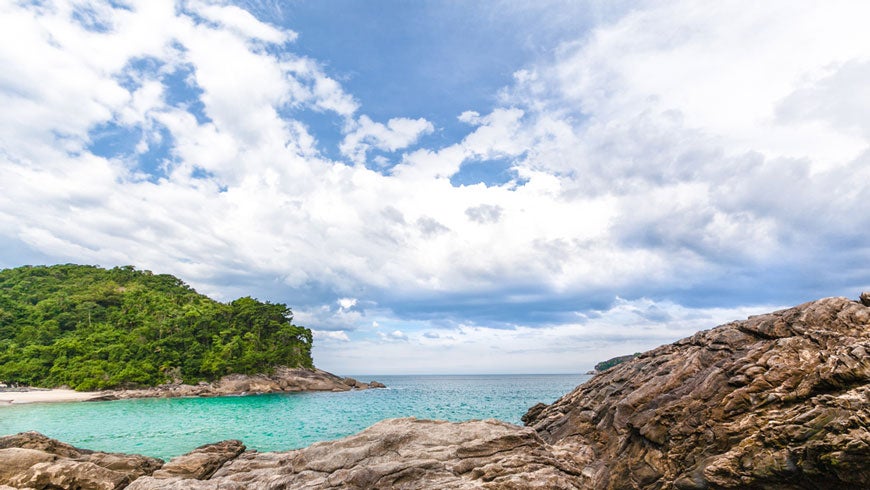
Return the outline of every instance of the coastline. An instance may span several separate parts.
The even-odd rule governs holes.
[[[25,391],[18,390],[14,391],[0,391],[0,407],[4,406],[37,403],[84,401],[99,397],[102,392],[80,392],[69,389],[28,389]]]
[[[319,369],[292,368],[278,367],[273,375],[260,374],[250,375],[233,374],[227,375],[214,382],[195,385],[176,383],[160,385],[155,387],[136,389],[81,392],[69,389],[55,388],[51,389],[39,388],[17,388],[6,391],[0,390],[0,407],[19,404],[85,401],[107,401],[123,399],[142,398],[212,397],[272,393],[287,393],[321,391],[337,392],[386,387],[378,381],[360,382],[352,378],[343,378]]]

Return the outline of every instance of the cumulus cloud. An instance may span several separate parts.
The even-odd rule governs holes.
[[[722,3],[702,10],[679,1],[644,4],[562,43],[534,64],[515,67],[513,81],[486,103],[459,113],[460,129],[449,135],[427,117],[369,117],[330,66],[296,52],[297,31],[267,23],[230,4],[150,0],[130,2],[129,8],[81,2],[3,3],[0,8],[0,243],[7,250],[26,250],[0,258],[3,266],[16,266],[27,257],[108,265],[132,264],[178,275],[204,292],[226,299],[237,292],[291,303],[299,322],[354,350],[381,343],[395,363],[408,358],[397,349],[408,342],[436,360],[438,347],[473,359],[462,369],[483,369],[514,356],[563,370],[520,344],[613,351],[674,338],[689,331],[670,328],[697,313],[717,318],[713,305],[732,315],[756,305],[782,304],[870,287],[866,237],[870,174],[867,79],[870,37],[864,23],[867,7],[858,4]],[[508,182],[458,186],[450,182],[468,163],[505,160],[516,177]],[[333,117],[339,140],[328,153],[315,121]],[[323,363],[346,358],[326,348]],[[570,361],[567,354],[548,358],[564,368]],[[557,326],[551,319],[576,316],[578,320]],[[620,335],[594,339],[603,329]]]

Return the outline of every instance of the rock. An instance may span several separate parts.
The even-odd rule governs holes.
[[[8,484],[12,478],[26,471],[36,464],[46,462],[51,462],[57,460],[58,456],[38,450],[14,447],[0,449],[0,480],[0,484]]]
[[[272,374],[258,374],[254,375],[230,374],[212,383],[200,382],[195,385],[172,383],[144,389],[105,391],[93,400],[110,400],[136,398],[201,397],[255,394],[279,392],[324,391],[347,391],[353,389],[368,389],[372,384],[362,383],[352,378],[342,378],[322,370],[316,369],[277,367]],[[386,387],[380,383],[376,383],[382,387]]]
[[[526,424],[535,419],[548,405],[542,403],[538,403],[528,409],[527,413],[521,417],[521,421]]]
[[[542,410],[532,409],[524,420],[554,447],[569,445],[596,455],[583,468],[594,488],[652,489],[673,487],[683,489],[724,488],[870,488],[870,341],[870,309],[844,298],[830,298],[738,322],[733,322],[653,350],[601,374]]]
[[[293,451],[270,453],[246,452],[238,440],[208,445],[173,460],[151,474],[138,459],[122,464],[110,455],[79,449],[31,432],[0,439],[0,485],[46,488],[114,488],[134,479],[129,489],[367,488],[618,489],[870,489],[870,308],[844,298],[829,298],[727,324],[645,353],[600,374],[550,405],[537,404],[523,418],[527,428],[492,420],[455,423],[409,419],[385,420],[355,435]],[[308,371],[308,386],[326,386],[334,379]]]
[[[139,477],[150,474],[164,464],[162,460],[142,456],[99,452],[77,448],[33,431],[0,437],[0,484],[23,488],[53,488],[109,489],[122,488]]]
[[[386,386],[384,384],[377,381],[370,381],[367,385],[371,388],[386,388]]]
[[[155,478],[144,478],[136,481],[130,490],[177,488],[211,488],[232,489],[255,488],[399,488],[407,489],[458,488],[550,489],[575,488],[576,473],[580,471],[569,455],[555,455],[533,430],[493,420],[455,423],[408,418],[383,421],[358,434],[336,441],[318,443],[304,449],[282,453],[246,453],[227,463],[208,480],[208,487],[189,480],[174,480],[167,486]]]
[[[245,447],[240,440],[228,440],[217,443],[204,445],[187,454],[172,459],[160,469],[154,472],[152,476],[156,479],[177,478],[203,480],[209,477],[225,463],[245,451]]]
[[[870,307],[870,291],[865,291],[860,294],[860,302],[865,306]]]
[[[131,482],[128,475],[101,467],[93,463],[76,461],[64,458],[53,462],[38,463],[32,466],[23,473],[11,479],[9,483],[12,487],[27,488],[50,489],[112,490],[124,488]]]

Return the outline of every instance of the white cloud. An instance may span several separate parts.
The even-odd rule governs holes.
[[[354,340],[340,346],[318,346],[315,351],[324,368],[347,373],[398,374],[441,372],[454,374],[503,372],[508,373],[546,372],[553,373],[580,373],[589,370],[598,362],[615,356],[645,351],[727,322],[778,309],[777,305],[766,305],[749,308],[688,308],[669,302],[659,303],[644,298],[637,300],[618,299],[609,309],[577,314],[577,321],[532,328],[520,326],[510,329],[499,329],[468,325],[436,328],[433,324],[409,335],[399,331],[388,333],[379,332],[371,339]],[[378,351],[378,365],[375,373],[367,354]]]
[[[350,342],[350,339],[346,333],[346,332],[340,330],[338,331],[334,331],[312,330],[315,339],[321,341],[325,341]]]
[[[99,7],[92,20],[111,28],[89,30],[71,16],[76,3],[60,2],[43,7],[0,3],[0,228],[0,240],[64,262],[127,264],[178,275],[207,293],[229,294],[235,284],[250,285],[293,305],[297,321],[352,349],[380,348],[394,366],[411,359],[433,369],[445,355],[467,356],[457,369],[484,370],[515,358],[522,369],[572,370],[571,346],[597,359],[698,328],[686,319],[697,313],[720,319],[711,309],[654,304],[686,329],[671,332],[663,323],[624,320],[647,307],[635,301],[570,326],[518,320],[516,330],[488,329],[484,320],[455,329],[456,316],[477,314],[462,301],[470,297],[515,307],[493,323],[555,297],[610,301],[616,296],[685,297],[691,288],[731,304],[768,302],[770,289],[787,288],[790,297],[867,285],[865,236],[870,176],[867,78],[870,41],[863,4],[721,3],[703,8],[684,2],[642,4],[620,19],[601,25],[532,66],[516,67],[514,82],[499,95],[499,105],[460,113],[468,133],[445,142],[428,118],[390,118],[385,124],[359,114],[360,104],[321,63],[293,52],[295,33],[266,24],[230,5],[195,3],[192,8],[212,21],[199,24],[168,0],[132,2],[130,10]],[[507,160],[517,178],[503,185],[452,186],[450,180],[466,163]],[[354,166],[328,160],[305,117],[306,112],[334,115],[346,130],[339,148]],[[104,125],[131,132],[131,147],[117,156],[101,157],[87,150]],[[192,103],[172,103],[166,75],[186,72]],[[163,147],[165,172],[151,172],[138,158]],[[405,151],[399,164],[385,172],[372,153]],[[621,336],[598,352],[595,335],[616,327]],[[332,368],[345,372],[365,367],[348,360]],[[416,323],[443,313],[447,324]],[[152,60],[155,66],[135,69],[140,60]],[[758,290],[761,298],[746,297],[745,289]],[[3,265],[20,265],[9,255]]]
[[[194,0],[186,5],[196,13],[208,19],[223,25],[236,32],[245,39],[255,39],[278,44],[294,40],[299,36],[295,32],[278,29],[259,21],[247,11],[232,5],[214,5]]]
[[[375,149],[388,152],[393,152],[407,147],[417,142],[420,136],[434,132],[434,127],[430,122],[424,119],[393,118],[388,121],[386,125],[372,121],[368,116],[363,115],[352,125],[353,129],[346,135],[340,146],[340,151],[352,161],[359,164],[365,161],[367,152],[371,149]]]

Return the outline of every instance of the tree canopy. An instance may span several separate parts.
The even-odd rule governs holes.
[[[198,293],[178,278],[167,274],[155,274],[128,266],[106,269],[94,266],[69,265],[29,266],[0,270],[0,381],[47,387],[66,385],[78,390],[90,390],[117,387],[151,386],[178,379],[190,383],[217,378],[230,373],[266,373],[281,365],[292,367],[313,367],[311,356],[312,335],[310,329],[292,324],[292,311],[285,304],[275,304],[245,297],[226,303],[218,302]]]

